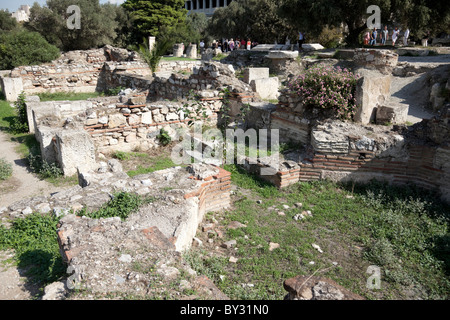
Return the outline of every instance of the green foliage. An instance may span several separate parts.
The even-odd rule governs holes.
[[[23,91],[19,96],[17,101],[13,104],[15,104],[16,118],[15,116],[10,124],[9,131],[14,134],[16,134],[25,133],[29,131],[27,114],[27,110],[25,100],[25,94]]]
[[[15,18],[12,17],[8,10],[0,10],[0,31],[10,31],[15,29],[19,27],[19,26]]]
[[[305,73],[290,81],[287,86],[291,92],[297,94],[303,98],[303,103],[308,106],[318,107],[326,109],[333,109],[338,117],[344,119],[351,119],[356,111],[356,100],[355,95],[357,76],[346,69],[336,68],[320,64],[311,67]]]
[[[287,37],[293,41],[296,37],[296,31],[291,24],[288,24],[286,19],[279,16],[278,11],[279,1],[275,0],[236,0],[231,2],[229,6],[216,10],[210,22],[209,32],[216,37],[248,39],[255,40],[261,43],[272,43],[276,41],[279,43],[284,43]]]
[[[37,174],[43,179],[55,179],[63,175],[62,171],[56,163],[48,163],[47,161],[43,160],[37,147],[31,149],[29,155],[27,156],[27,160],[29,167],[32,172]]]
[[[156,0],[152,1],[138,0],[127,0],[121,5],[129,14],[133,25],[132,32],[134,38],[134,42],[140,42],[140,39],[152,36],[158,37],[161,31],[165,27],[172,27],[184,22],[186,18],[187,10],[184,9],[184,0]]]
[[[157,135],[157,138],[162,145],[165,146],[171,143],[172,140],[170,136],[166,130],[162,129],[161,128],[159,135]]]
[[[88,212],[88,208],[83,208],[81,211],[77,212],[77,215],[90,217],[96,219],[103,218],[116,217],[120,217],[123,221],[131,214],[137,211],[142,204],[147,203],[152,200],[148,199],[144,200],[138,195],[125,192],[120,192],[113,195],[112,200],[98,210],[93,212]]]
[[[15,31],[4,32],[0,32],[0,69],[12,69],[18,66],[29,65],[35,65],[51,61],[59,57],[60,53],[58,49],[54,46],[49,44],[39,33],[26,31],[27,30],[13,30]]]
[[[59,250],[56,231],[59,218],[52,215],[42,215],[35,213],[24,218],[16,219],[12,222],[12,227],[8,229],[4,226],[0,224],[0,250],[13,249],[15,252],[15,259],[18,263],[18,267],[26,271],[26,275],[37,281],[42,285],[46,285],[58,280],[65,272],[65,268]]]
[[[128,19],[124,15],[123,9],[115,5],[109,4],[100,4],[98,0],[47,0],[47,7],[41,7],[37,2],[32,6],[30,20],[25,25],[29,30],[39,32],[50,43],[65,51],[74,50],[85,50],[109,44],[113,44],[121,27],[119,21],[122,23]],[[81,13],[81,29],[74,29],[72,30],[67,27],[67,20],[72,14],[67,14],[67,8],[72,5],[76,5],[80,7]]]
[[[5,159],[1,158],[0,159],[0,180],[5,180],[9,178],[12,175],[13,171],[12,164],[6,161]]]
[[[162,56],[167,52],[172,45],[172,41],[167,39],[162,38],[157,41],[154,47],[150,52],[148,38],[143,37],[143,43],[138,46],[138,51],[142,59],[148,64],[152,71],[152,72],[156,72],[160,61]]]
[[[163,170],[169,168],[175,167],[176,165],[169,156],[156,159],[150,166],[145,166],[139,165],[137,169],[136,170],[132,170],[127,172],[128,176],[133,177],[137,175],[144,174],[152,173],[153,172]]]

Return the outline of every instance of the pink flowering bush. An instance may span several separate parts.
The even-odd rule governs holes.
[[[305,106],[319,107],[326,109],[333,109],[338,117],[344,120],[348,120],[352,119],[356,111],[356,104],[355,93],[358,76],[345,69],[320,64],[311,67],[304,74],[297,77],[290,81],[287,85],[291,93],[298,94],[303,100]]]

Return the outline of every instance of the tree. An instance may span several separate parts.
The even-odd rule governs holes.
[[[143,37],[153,36],[157,37],[163,27],[173,27],[185,22],[187,11],[184,7],[184,0],[154,0],[150,1],[146,0],[127,0],[122,5],[129,13],[132,22],[133,28],[132,32],[136,43],[139,43]]]
[[[367,28],[366,19],[371,15],[367,13],[367,8],[371,5],[376,5],[380,7],[382,16],[382,20],[386,20],[390,14],[389,12],[390,0],[294,0],[283,0],[279,9],[279,13],[288,19],[291,24],[296,27],[297,30],[306,32],[311,37],[317,37],[325,27],[338,27],[344,23],[348,30],[346,40],[347,44],[356,45],[358,42],[359,34]]]
[[[367,8],[371,5],[378,5],[381,11],[381,23],[386,24],[390,23],[401,24],[403,28],[408,27],[415,31],[411,33],[419,36],[428,30],[431,32],[450,30],[450,7],[447,0],[282,0],[280,5],[279,12],[282,16],[288,19],[290,23],[298,29],[305,31],[311,35],[316,36],[326,27],[336,27],[342,24],[348,29],[346,37],[346,41],[347,45],[357,45],[360,33],[367,28],[366,19],[372,14],[367,12]]]
[[[58,48],[48,43],[39,33],[31,32],[25,30],[19,29],[14,31],[4,32],[0,32],[0,69],[12,69],[19,66],[26,65],[32,65],[49,62],[59,57],[60,53]]]
[[[45,37],[47,41],[57,46],[63,50],[84,50],[102,46],[108,44],[112,44],[117,35],[116,31],[118,28],[116,5],[106,4],[100,5],[98,0],[47,0],[47,7],[42,7],[36,2],[31,9],[30,21],[24,25],[30,30],[38,32]],[[72,13],[67,13],[67,8],[72,5],[76,5],[80,7],[81,11],[81,29],[69,29],[67,25],[67,19],[72,16]]]
[[[16,20],[11,15],[8,10],[0,10],[0,31],[10,31],[15,29],[19,26]]]
[[[429,32],[433,35],[436,35],[441,32],[450,33],[450,7],[447,0],[392,0],[391,9],[396,19],[404,28],[409,27],[411,30],[411,34],[420,38]]]
[[[227,7],[216,10],[211,20],[209,28],[211,33],[217,37],[232,38],[236,37],[255,40],[259,42],[273,43],[275,41],[282,43],[288,38],[293,39],[296,37],[296,32],[291,23],[285,18],[280,16],[277,9],[279,4],[279,0],[235,0]]]

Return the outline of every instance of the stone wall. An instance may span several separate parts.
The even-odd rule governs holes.
[[[118,71],[141,75],[145,76],[151,74],[150,70],[146,64],[137,57],[136,53],[122,49],[105,46],[104,48],[84,51],[72,51],[62,54],[61,57],[51,63],[33,66],[23,66],[13,69],[10,74],[10,78],[21,78],[24,92],[28,94],[32,94],[46,92],[89,92],[100,91],[105,90],[102,77],[105,72],[104,67],[106,62],[110,62],[105,70],[110,72]]]
[[[438,191],[446,201],[450,201],[450,112],[438,119],[422,121],[409,130],[404,127],[366,126],[336,121],[314,126],[311,130],[311,141],[305,145],[304,150],[285,155],[281,158],[277,173],[270,176],[261,175],[262,178],[281,188],[300,181],[310,181],[327,179],[340,182],[351,181],[366,183],[372,179],[382,180],[395,184],[413,183],[424,188]],[[250,165],[249,159],[244,167],[253,173],[260,174],[262,168],[269,167],[261,161]]]

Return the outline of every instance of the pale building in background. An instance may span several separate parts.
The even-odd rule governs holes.
[[[30,15],[30,6],[28,5],[21,5],[17,11],[12,13],[11,16],[17,20],[17,22],[29,21]]]

